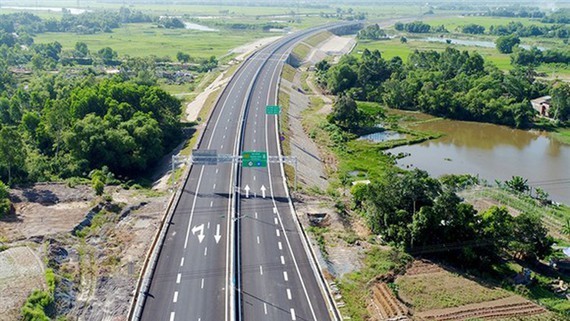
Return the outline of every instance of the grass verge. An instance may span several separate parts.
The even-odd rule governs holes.
[[[398,250],[384,250],[374,246],[366,252],[363,262],[364,264],[363,268],[358,271],[347,274],[340,279],[339,288],[343,296],[343,299],[346,305],[340,309],[342,315],[354,321],[362,321],[369,320],[370,316],[367,310],[368,300],[362,299],[370,296],[368,285],[375,277],[385,274],[391,271],[403,269],[407,263],[411,260],[410,256]]]

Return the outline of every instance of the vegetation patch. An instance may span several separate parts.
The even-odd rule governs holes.
[[[27,299],[22,308],[21,313],[24,320],[37,321],[46,321],[51,320],[55,313],[54,296],[56,281],[55,275],[53,269],[46,269],[45,275],[48,288],[46,291],[38,290],[33,291]]]
[[[327,31],[323,32],[321,32],[308,38],[303,41],[311,47],[315,47],[329,38],[334,35],[331,32]]]
[[[570,145],[570,128],[566,127],[564,128],[558,128],[554,131],[549,133],[549,135],[561,142],[565,144],[566,144]]]
[[[286,80],[293,83],[296,72],[296,69],[290,65],[288,64],[284,64],[283,67],[281,77]]]
[[[377,277],[393,272],[401,272],[410,260],[411,262],[411,257],[404,253],[395,249],[390,250],[382,249],[377,246],[373,246],[369,251],[367,251],[363,260],[364,266],[358,271],[344,275],[339,282],[339,288],[343,296],[343,299],[346,305],[340,309],[342,315],[350,316],[351,320],[362,321],[369,320],[370,316],[367,308],[369,301],[362,298],[368,298],[370,294],[369,284]]]
[[[308,56],[311,50],[311,47],[304,43],[301,43],[294,47],[293,51],[292,49],[292,54],[296,57],[298,61],[304,61]]]
[[[406,302],[414,307],[414,310],[418,312],[436,309],[461,306],[466,304],[484,302],[507,297],[513,295],[507,291],[495,287],[482,285],[465,277],[445,271],[436,273],[398,277],[396,283],[399,289],[399,296]]]

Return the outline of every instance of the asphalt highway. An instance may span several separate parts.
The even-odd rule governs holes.
[[[292,206],[285,186],[282,164],[271,164],[265,168],[242,168],[236,164],[226,163],[212,166],[196,165],[192,166],[168,229],[150,285],[140,318],[146,321],[169,320],[215,321],[242,320],[332,320],[322,292],[293,217]],[[297,41],[323,27],[288,35],[258,51],[243,63],[224,90],[206,127],[199,149],[215,149],[219,154],[240,155],[243,150],[267,151],[269,155],[280,155],[278,125],[278,117],[265,115],[265,106],[276,104],[278,82],[283,62],[288,52]],[[237,227],[235,239],[231,239],[232,224]],[[232,265],[235,258],[237,268],[232,279]],[[251,189],[246,198],[245,191],[246,185]],[[236,249],[232,248],[233,240],[237,242]],[[242,188],[235,193],[236,184]]]

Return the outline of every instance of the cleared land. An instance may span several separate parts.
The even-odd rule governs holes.
[[[17,246],[0,252],[0,321],[9,321],[18,319],[20,308],[25,301],[27,296],[35,289],[42,289],[46,287],[43,263],[32,249],[26,246]]]
[[[397,278],[396,283],[399,288],[399,296],[407,303],[413,306],[416,312],[428,311],[433,309],[437,309],[461,306],[467,304],[484,302],[503,298],[511,296],[511,293],[496,287],[481,284],[445,270],[440,272],[412,275],[407,275]]]

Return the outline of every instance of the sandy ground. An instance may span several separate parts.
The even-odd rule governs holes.
[[[10,321],[18,319],[20,308],[25,301],[27,296],[35,289],[43,289],[46,285],[43,264],[33,249],[26,246],[14,247],[0,253],[0,321]]]
[[[104,214],[105,222],[82,239],[72,236],[72,231],[97,204],[91,187],[82,185],[72,188],[64,184],[39,184],[23,189],[11,190],[11,198],[17,213],[0,220],[0,239],[9,249],[0,253],[0,320],[16,320],[23,303],[32,290],[45,288],[44,270],[46,261],[54,268],[56,275],[69,277],[65,280],[73,290],[57,289],[66,296],[65,302],[71,304],[67,310],[73,320],[125,320],[142,263],[162,217],[170,194],[156,192],[150,195],[139,190],[125,190],[119,187],[107,187],[106,192],[111,195],[115,203],[123,206],[118,212]],[[61,250],[66,255],[56,259],[57,250]]]
[[[299,183],[307,187],[316,187],[323,191],[326,190],[328,183],[325,175],[323,163],[317,146],[308,136],[303,129],[301,113],[309,106],[309,96],[302,93],[294,89],[300,87],[300,73],[296,73],[295,79],[293,84],[282,78],[280,89],[288,93],[290,97],[289,108],[289,130],[291,151],[291,155],[297,157],[298,165]]]
[[[16,215],[7,217],[0,222],[0,236],[10,242],[29,239],[33,237],[52,235],[61,232],[69,231],[79,223],[84,217],[86,213],[90,208],[90,201],[93,193],[88,186],[81,186],[71,189],[64,184],[39,185],[39,184],[32,187],[23,189],[16,189],[12,191],[11,196],[16,211]]]

